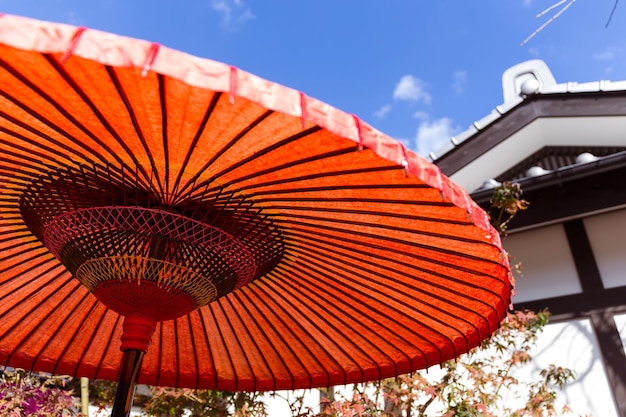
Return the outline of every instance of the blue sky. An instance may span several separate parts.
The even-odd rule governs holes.
[[[442,141],[465,129],[503,102],[501,78],[504,69],[523,61],[537,58],[545,60],[558,82],[609,80],[626,80],[626,4],[619,4],[609,28],[604,28],[615,0],[578,0],[552,24],[522,47],[521,42],[560,8],[540,18],[535,16],[558,0],[224,0],[0,0],[0,12],[16,14],[47,20],[81,25],[156,42],[196,55],[228,63],[262,77],[299,90],[359,117],[391,136],[404,141],[411,148],[424,154],[439,147]]]

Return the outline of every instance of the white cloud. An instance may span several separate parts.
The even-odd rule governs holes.
[[[416,102],[422,102],[426,104],[430,104],[432,97],[426,90],[426,83],[420,79],[412,75],[405,75],[400,80],[396,86],[393,93],[393,98],[396,100]]]
[[[452,86],[453,89],[456,94],[461,94],[465,91],[465,87],[468,81],[468,75],[466,71],[462,70],[458,70],[454,72],[453,77],[454,80]]]
[[[413,114],[413,118],[417,119],[423,122],[427,121],[430,119],[430,115],[426,112],[424,111],[418,111]]]
[[[593,54],[593,59],[598,60],[604,61],[608,61],[616,59],[616,57],[622,53],[622,49],[615,47],[608,47],[601,51]]]
[[[392,105],[388,104],[383,106],[378,110],[374,113],[374,114],[376,118],[381,119],[385,117],[391,110],[392,109]]]
[[[212,5],[213,9],[222,15],[222,24],[228,28],[234,24],[242,24],[249,20],[255,19],[255,17],[250,8],[241,0],[213,0]]]
[[[418,128],[416,138],[416,144],[417,152],[423,156],[427,156],[431,152],[435,151],[445,144],[448,141],[456,134],[460,132],[460,128],[458,126],[454,126],[452,119],[445,117],[431,121],[425,120],[421,122]]]
[[[525,7],[529,7],[532,4],[533,0],[523,0],[523,4]]]

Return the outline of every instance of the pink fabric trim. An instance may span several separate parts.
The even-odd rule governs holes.
[[[361,144],[391,162],[400,165],[408,161],[408,173],[422,180],[425,184],[438,189],[457,206],[469,212],[473,209],[464,196],[465,191],[441,174],[440,169],[413,152],[404,149],[401,144],[362,121],[356,130],[354,117],[314,98],[308,97],[304,101],[300,92],[260,78],[222,63],[193,56],[162,46],[150,66],[152,71],[174,78],[196,87],[229,93],[231,100],[236,96],[246,99],[272,110],[299,118],[305,117],[307,123],[315,124],[339,136]],[[71,47],[77,28],[73,26],[46,22],[6,14],[0,21],[0,44],[45,53],[66,53]],[[95,30],[88,29],[81,33],[80,40],[75,46],[73,55],[113,66],[144,68],[152,46],[149,42],[120,36]],[[475,224],[492,234],[491,226],[474,216]]]
[[[156,43],[152,43],[145,58],[142,71],[142,77],[146,77],[151,69],[156,57],[159,50],[160,45]]]
[[[352,115],[354,120],[355,126],[357,131],[358,143],[358,147],[359,151],[363,150],[363,136],[361,128],[361,124],[360,120],[356,115]]]
[[[65,62],[72,54],[76,48],[81,36],[84,32],[86,29],[86,27],[79,27],[74,33],[66,51],[63,55],[61,59],[61,62]]]
[[[229,94],[229,100],[232,105],[235,101],[235,97],[237,93],[237,68],[233,66],[230,66],[230,73]]]

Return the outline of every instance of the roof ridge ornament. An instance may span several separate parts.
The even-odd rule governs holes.
[[[504,72],[502,77],[503,97],[505,103],[516,99],[521,96],[526,96],[538,93],[548,86],[555,85],[556,81],[552,73],[547,65],[543,60],[537,59],[533,59],[515,65],[511,67]]]

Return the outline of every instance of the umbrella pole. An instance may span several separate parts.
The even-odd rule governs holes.
[[[128,417],[131,409],[137,381],[142,363],[144,352],[139,350],[126,350],[123,354],[122,363],[118,380],[118,384],[111,417]]]
[[[118,378],[118,385],[112,411],[111,417],[129,417],[135,390],[141,367],[142,360],[151,342],[151,339],[156,327],[156,321],[153,317],[137,312],[133,312],[124,317],[121,349],[123,353],[122,362]]]

